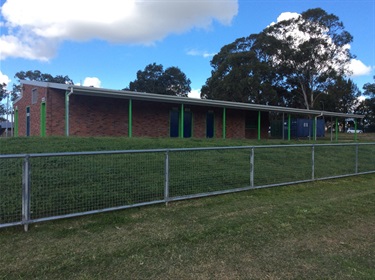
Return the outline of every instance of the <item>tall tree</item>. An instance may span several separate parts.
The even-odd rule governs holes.
[[[134,81],[129,83],[129,87],[124,89],[140,92],[144,92],[161,94],[170,95],[182,96],[187,97],[189,92],[192,90],[190,86],[191,82],[181,70],[177,67],[169,67],[164,72],[163,65],[154,63],[146,66],[143,71],[139,70],[137,73],[137,77]]]
[[[260,47],[258,35],[254,34],[247,37],[237,39],[236,41],[221,48],[220,52],[212,58],[211,65],[214,69],[201,90],[201,98],[216,99],[231,101],[263,104],[276,105],[280,105],[283,101],[277,94],[276,74],[270,66],[268,62],[268,58]]]
[[[375,97],[375,76],[373,77],[374,79],[374,83],[366,83],[363,87],[364,91],[364,95],[366,95],[370,97]]]
[[[334,85],[337,81],[348,73],[347,66],[351,58],[348,45],[352,40],[352,36],[344,30],[344,26],[337,16],[327,13],[321,9],[311,9],[292,19],[281,21],[268,27],[258,34],[253,34],[248,37],[238,39],[234,42],[223,47],[219,53],[215,55],[211,62],[213,69],[211,76],[201,90],[201,98],[221,99],[236,101],[313,109],[320,96],[328,94],[328,87]]]
[[[21,71],[16,73],[14,77],[18,79],[18,83],[21,80],[40,81],[45,82],[49,82],[65,84],[73,84],[73,80],[71,79],[67,76],[59,75],[53,76],[50,74],[40,72],[42,71],[36,70],[29,70],[27,71]],[[13,101],[19,96],[21,91],[21,87],[20,84],[14,84],[13,86],[12,99]]]
[[[356,113],[359,113],[365,115],[364,120],[363,120],[365,125],[368,132],[375,132],[375,75],[374,78],[374,83],[367,83],[363,86],[364,92],[363,94],[368,97],[367,98],[363,100],[356,110]]]
[[[344,26],[337,16],[330,14],[319,8],[308,10],[295,18],[279,22],[268,27],[263,32],[266,36],[270,36],[274,38],[278,41],[276,53],[273,47],[266,49],[272,56],[272,65],[281,76],[284,83],[288,87],[301,95],[303,103],[306,109],[313,109],[316,101],[320,94],[327,94],[327,88],[339,77],[348,74],[348,65],[352,57],[349,51],[349,45],[352,41],[352,37],[348,32],[344,30]]]
[[[350,79],[346,79],[342,77],[338,77],[334,82],[327,87],[327,94],[320,95],[316,100],[316,104],[315,109],[320,109],[330,111],[345,113],[353,113],[353,112],[358,104],[358,97],[360,97],[361,93],[356,84]]]

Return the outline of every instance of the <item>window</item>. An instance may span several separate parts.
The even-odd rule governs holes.
[[[38,91],[35,87],[33,90],[32,88],[32,104],[36,104],[38,100]]]

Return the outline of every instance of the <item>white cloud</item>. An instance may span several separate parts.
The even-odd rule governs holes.
[[[300,14],[293,12],[284,12],[280,14],[277,19],[277,22],[284,21],[292,19],[297,19],[300,15]],[[275,22],[273,22],[268,26],[271,26],[275,24]]]
[[[352,74],[350,75],[354,77],[359,76],[371,75],[372,68],[371,66],[367,66],[361,61],[357,59],[352,59],[350,63],[349,68],[349,69]]]
[[[0,44],[2,52],[1,59],[8,57],[21,57],[32,59],[48,60],[54,55],[60,42],[65,40],[82,41],[93,39],[99,39],[114,42],[133,44],[150,44],[167,36],[172,33],[177,34],[187,31],[193,28],[208,28],[215,19],[223,24],[229,24],[238,11],[238,0],[223,0],[219,1],[211,0],[202,1],[170,0],[126,0],[122,1],[116,0],[93,0],[89,1],[81,0],[6,0],[1,9],[2,16],[5,21],[0,23],[8,33],[0,36]]]
[[[201,94],[199,89],[192,89],[190,93],[189,92],[188,97],[192,98],[196,98],[200,99],[201,98],[200,95]]]
[[[8,76],[4,74],[0,71],[0,84],[4,84],[9,85],[9,84],[11,81]]]
[[[285,13],[281,13],[277,19],[277,22],[293,19],[297,19],[300,15],[300,14],[293,12],[283,12]]]
[[[99,78],[95,77],[87,77],[84,79],[83,86],[94,87],[101,88],[101,82]]]
[[[202,51],[195,49],[191,49],[191,50],[186,51],[187,55],[194,56],[201,56],[205,58],[209,58],[214,56],[217,53],[210,53],[206,51]]]

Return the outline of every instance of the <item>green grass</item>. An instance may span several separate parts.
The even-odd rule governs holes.
[[[20,227],[0,229],[0,279],[375,279],[375,174],[283,187],[255,190],[233,194],[172,203],[168,205],[152,206],[32,225],[29,233],[24,233]]]
[[[260,141],[255,140],[233,139],[200,139],[194,138],[190,139],[164,138],[137,138],[115,137],[26,137],[18,138],[0,138],[0,154],[38,153],[57,152],[72,152],[91,151],[114,150],[148,149],[165,148],[188,148],[195,147],[240,146],[262,145],[283,144],[300,144],[307,143],[311,144],[315,142],[308,140],[298,140],[286,141],[278,139],[263,139]],[[375,133],[363,134],[358,134],[358,141],[363,142],[375,142]],[[339,138],[340,142],[354,142],[354,137],[352,134],[340,133]],[[330,143],[330,134],[323,138],[319,138],[317,143]]]
[[[157,153],[75,156],[59,156],[44,158],[31,158],[31,219],[62,215],[160,200],[164,199],[164,170],[165,152]],[[170,162],[170,197],[183,196],[246,187],[250,185],[250,149],[169,152]],[[2,142],[12,147],[13,151],[19,153],[39,153],[42,146],[45,152],[95,150],[137,149],[174,147],[243,146],[278,143],[274,141],[221,140],[183,139],[146,139],[108,138],[57,138],[29,138],[7,139]],[[281,148],[267,148],[255,149],[254,185],[258,186],[312,179],[311,158],[311,147],[290,147],[286,145]],[[2,183],[0,190],[0,223],[20,221],[22,216],[21,209],[22,163],[23,159],[2,159],[0,163],[0,179]],[[355,147],[323,147],[315,147],[315,178],[319,178],[354,173]],[[359,171],[374,171],[375,161],[375,145],[361,147],[359,154],[360,164]]]

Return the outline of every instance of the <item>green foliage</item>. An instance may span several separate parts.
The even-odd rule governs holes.
[[[368,97],[362,101],[357,107],[355,113],[357,113],[365,115],[364,122],[366,129],[367,132],[375,132],[375,82],[373,83],[367,83],[363,86],[364,92],[363,94]],[[374,75],[374,79],[375,81],[375,77]]]
[[[375,97],[375,82],[373,83],[366,83],[363,87],[364,91],[364,95],[370,96],[371,97]],[[374,75],[374,79],[375,81],[375,77]]]
[[[339,76],[334,82],[327,87],[327,94],[322,93],[317,95],[315,108],[330,111],[344,113],[352,113],[354,108],[357,104],[358,100],[357,98],[362,94],[354,82],[350,79],[345,79]]]
[[[250,35],[249,37],[236,39],[236,41],[223,47],[219,53],[212,58],[211,65],[214,69],[211,76],[201,90],[201,98],[216,99],[231,101],[250,103],[276,105],[281,105],[283,101],[277,94],[276,74],[269,65],[266,57],[264,57],[259,48],[259,36],[255,35]]]
[[[6,113],[4,105],[1,103],[2,99],[6,98],[5,97],[6,89],[6,84],[2,83],[4,84],[0,84],[0,119],[1,121],[1,117]]]
[[[67,84],[73,84],[73,80],[72,80],[67,76],[59,75],[53,76],[50,74],[40,72],[42,71],[36,70],[29,70],[27,71],[21,71],[16,73],[14,77],[18,79],[18,83],[21,80],[40,81],[45,82],[49,82]],[[12,98],[13,102],[18,96],[20,96],[21,91],[21,87],[20,84],[14,84],[13,87]]]
[[[181,70],[177,67],[169,67],[164,72],[163,66],[154,63],[146,66],[143,71],[139,70],[137,73],[137,79],[134,81],[129,83],[129,87],[124,89],[133,91],[142,92],[162,94],[169,95],[184,96],[186,97],[191,90],[190,86],[191,82]]]
[[[202,98],[216,99],[294,107],[303,107],[307,109],[313,109],[316,105],[319,95],[326,94],[330,87],[339,87],[341,81],[346,73],[346,67],[351,57],[347,44],[352,41],[352,36],[344,30],[344,26],[335,15],[326,13],[323,9],[311,9],[301,14],[298,18],[282,21],[271,25],[258,34],[253,34],[247,37],[237,39],[236,41],[223,47],[218,54],[214,56],[211,62],[213,69],[211,77],[207,79],[206,84],[202,87],[201,94]],[[350,98],[358,92],[349,92]],[[348,110],[349,104],[342,104]]]

